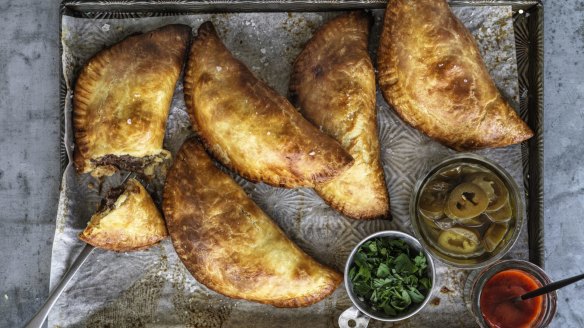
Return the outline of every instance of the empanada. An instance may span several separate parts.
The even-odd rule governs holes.
[[[501,147],[521,142],[533,136],[533,132],[519,117],[515,111],[502,97],[492,80],[479,52],[477,45],[471,34],[450,10],[446,0],[393,0],[388,2],[378,54],[379,84],[386,100],[406,122],[438,141],[456,150],[469,150],[490,147]]]
[[[244,299],[280,307],[302,307],[318,302],[333,292],[341,282],[342,278],[340,274],[316,262],[291,241],[275,223],[252,201],[235,181],[216,167],[203,148],[196,140],[190,139],[183,144],[168,175],[164,190],[163,210],[174,247],[179,257],[194,277],[209,288],[229,297]]]
[[[74,161],[78,172],[83,173],[92,172],[93,176],[111,175],[118,169],[133,171],[151,175],[155,166],[170,157],[170,153],[162,148],[168,114],[176,83],[179,77],[190,38],[191,27],[183,25],[169,25],[146,33],[132,36],[98,53],[83,67],[76,84],[73,102],[73,120],[76,143]]]
[[[123,186],[110,190],[106,196],[96,214],[92,216],[88,225],[78,238],[96,247],[108,250],[123,252],[143,249],[151,246],[162,240],[168,235],[164,220],[150,196],[141,183],[134,179],[129,179]]]
[[[353,12],[335,18],[320,28],[307,44],[296,60],[293,70],[290,87],[291,95],[304,117],[340,142],[355,160],[355,164],[337,177],[330,181],[316,186],[315,190],[323,199],[345,215],[358,219],[369,219],[385,217],[389,214],[389,197],[379,156],[380,149],[376,123],[376,89],[374,69],[368,53],[368,43],[370,20],[363,12]]]
[[[193,126],[209,151],[221,162],[247,179],[264,182],[272,185],[292,188],[301,186],[312,187],[317,183],[328,181],[352,165],[353,159],[336,141],[320,131],[302,117],[286,99],[260,80],[242,63],[234,58],[218,37],[212,23],[206,22],[198,29],[198,35],[192,45],[186,71],[184,88],[185,100]]]

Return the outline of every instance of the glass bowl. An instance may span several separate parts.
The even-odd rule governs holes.
[[[524,211],[523,198],[515,181],[504,169],[497,164],[481,156],[468,153],[452,155],[430,169],[416,182],[410,203],[410,217],[415,236],[434,258],[450,266],[465,269],[477,269],[494,263],[506,255],[518,239],[524,222]],[[479,254],[464,256],[457,256],[448,253],[438,245],[437,236],[441,230],[435,228],[433,232],[418,210],[421,193],[428,182],[437,177],[437,173],[444,170],[462,164],[469,165],[491,173],[498,177],[505,185],[509,193],[509,200],[512,210],[512,217],[509,221],[507,231],[502,240],[492,252],[483,252]]]
[[[540,285],[549,285],[552,281],[549,276],[539,267],[529,262],[520,260],[505,260],[498,262],[491,266],[475,272],[469,276],[465,285],[464,297],[467,306],[479,326],[483,328],[489,328],[489,326],[483,317],[480,304],[481,292],[486,283],[496,274],[500,272],[512,269],[523,271],[538,281]],[[556,313],[557,295],[555,291],[544,295],[543,296],[542,310],[532,328],[541,328],[549,325]]]

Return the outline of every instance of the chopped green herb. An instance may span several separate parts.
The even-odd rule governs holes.
[[[370,305],[373,310],[385,313],[390,316],[396,316],[406,311],[411,307],[422,302],[432,287],[432,283],[428,277],[426,257],[422,253],[414,255],[409,246],[404,241],[396,239],[377,238],[365,242],[358,250],[354,258],[354,262],[349,271],[349,278],[353,284],[353,290],[358,297]]]

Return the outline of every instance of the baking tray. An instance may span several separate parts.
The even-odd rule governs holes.
[[[449,2],[453,6],[512,6],[516,49],[519,92],[519,111],[521,116],[535,132],[534,138],[522,144],[523,183],[526,199],[528,234],[528,249],[530,261],[543,267],[543,100],[543,6],[540,1],[454,0]],[[62,1],[61,6],[61,15],[83,18],[106,19],[133,18],[182,15],[202,13],[247,12],[299,12],[342,11],[354,9],[384,9],[386,1],[375,0],[369,1],[242,1],[105,1]],[[68,160],[65,142],[65,112],[67,89],[63,75],[61,75],[61,165],[64,173]]]
[[[452,0],[448,2],[453,6],[506,6],[511,5],[516,16],[514,21],[520,97],[519,107],[521,116],[535,133],[534,137],[524,144],[524,185],[526,190],[530,261],[542,267],[544,266],[543,166],[543,96],[544,92],[543,77],[543,4],[539,1],[485,0]],[[388,1],[382,0],[347,0],[343,1],[325,0],[300,1],[292,0],[282,0],[252,1],[248,0],[178,1],[124,1],[103,0],[99,1],[62,1],[60,15],[90,18],[114,18],[145,17],[213,12],[266,12],[339,11],[355,9],[383,9]],[[66,87],[61,68],[60,100],[61,126],[61,167],[63,172],[68,163],[64,143],[64,111],[66,92]],[[62,56],[62,49],[60,44],[60,53]]]

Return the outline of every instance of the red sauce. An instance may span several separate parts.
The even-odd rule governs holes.
[[[483,317],[490,327],[495,328],[528,328],[535,324],[543,308],[543,300],[542,296],[514,303],[513,298],[521,295],[541,287],[539,281],[531,275],[521,270],[507,270],[498,273],[489,279],[483,288],[480,299],[480,306]]]

